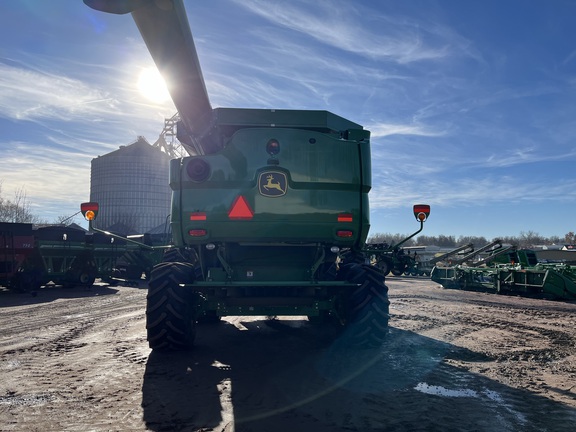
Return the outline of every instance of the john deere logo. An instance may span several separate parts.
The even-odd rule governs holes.
[[[264,196],[271,197],[278,197],[282,196],[286,194],[287,186],[287,178],[285,173],[274,171],[268,171],[260,174],[258,182],[259,186],[259,193]]]

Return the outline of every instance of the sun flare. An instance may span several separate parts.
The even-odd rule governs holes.
[[[140,73],[138,81],[138,89],[143,96],[152,101],[158,103],[162,103],[169,99],[170,97],[164,80],[156,68],[144,68]]]

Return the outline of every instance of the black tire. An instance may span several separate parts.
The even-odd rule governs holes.
[[[211,311],[207,311],[203,314],[198,317],[197,322],[199,324],[217,324],[221,322],[221,317],[217,315],[216,311],[210,310]]]
[[[165,249],[162,260],[164,262],[194,262],[195,260],[194,254],[189,251],[185,249],[173,248]]]
[[[41,288],[42,284],[41,277],[37,273],[33,271],[23,270],[16,273],[11,282],[10,287],[18,291],[23,292],[32,292],[36,291]]]
[[[140,266],[136,265],[129,265],[125,267],[125,272],[124,272],[126,279],[133,280],[140,280],[142,277],[143,270]]]
[[[81,286],[88,287],[92,287],[96,279],[94,270],[89,269],[85,270],[84,270],[79,274],[78,281]]]
[[[394,264],[386,259],[384,259],[376,263],[376,267],[380,269],[384,276],[387,276],[390,272],[393,265]]]
[[[146,318],[147,338],[151,349],[161,351],[176,351],[190,349],[194,344],[196,319],[194,315],[194,295],[188,290],[179,286],[179,284],[191,284],[194,279],[194,266],[186,263],[161,263],[152,269],[147,298]]]
[[[350,295],[348,299],[347,330],[351,344],[360,347],[378,347],[382,345],[388,333],[389,309],[388,289],[385,284],[383,275],[376,267],[368,265],[349,264],[344,267],[345,276],[348,281],[359,285]]]

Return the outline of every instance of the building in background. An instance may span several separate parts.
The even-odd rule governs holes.
[[[171,191],[169,185],[169,162],[172,157],[155,146],[150,145],[144,137],[140,136],[137,141],[105,155],[92,159],[91,165],[90,201],[98,202],[100,206],[99,213],[94,225],[97,228],[125,235],[147,233],[162,225],[166,224],[170,211]]]

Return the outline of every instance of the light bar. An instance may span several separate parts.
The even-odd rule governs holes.
[[[353,215],[349,213],[341,213],[343,214],[339,214],[337,220],[339,222],[353,222]]]
[[[193,221],[204,221],[207,219],[206,214],[205,212],[194,212],[190,214],[190,220]]]

